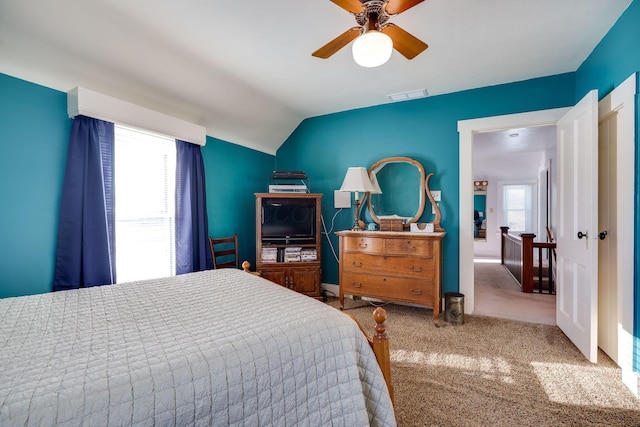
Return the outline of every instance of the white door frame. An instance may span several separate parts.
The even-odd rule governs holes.
[[[474,262],[473,211],[473,137],[475,133],[491,132],[508,129],[527,127],[553,125],[567,112],[569,108],[554,109],[491,117],[458,121],[460,161],[459,168],[460,180],[459,197],[459,285],[460,293],[465,294],[465,310],[471,315],[474,311]]]
[[[460,292],[465,294],[467,313],[474,313],[473,225],[472,217],[473,203],[473,137],[475,133],[522,127],[555,124],[570,108],[557,109],[460,121],[458,123],[460,155],[459,246],[459,268]],[[636,396],[640,396],[640,375],[633,370],[633,326],[635,310],[635,300],[628,295],[634,295],[633,270],[633,233],[623,233],[624,241],[619,241],[619,253],[625,254],[627,258],[618,258],[618,281],[620,285],[617,298],[619,306],[619,362],[622,372],[622,380]],[[631,164],[636,155],[630,152],[635,151],[635,97],[638,91],[636,72],[599,103],[601,118],[610,111],[618,111],[619,120],[626,120],[625,133],[618,132],[619,157],[632,161],[622,168],[618,163],[618,181],[633,186],[635,173]],[[618,226],[633,229],[633,207],[619,205],[618,212],[624,216],[618,218]],[[625,194],[635,194],[632,187],[625,190]],[[634,204],[630,197],[624,202]],[[624,119],[619,115],[624,113]]]
[[[635,173],[635,120],[636,116],[635,97],[638,90],[636,80],[636,73],[634,73],[599,102],[599,118],[601,122],[612,114],[617,114],[616,145],[617,149],[616,164],[617,198],[617,215],[616,219],[618,232],[616,238],[617,265],[611,267],[617,270],[617,293],[614,297],[616,301],[617,313],[617,363],[621,369],[623,382],[637,397],[640,393],[640,377],[633,369],[633,338],[635,306],[634,295],[633,267],[634,259],[634,233],[628,230],[633,230]]]

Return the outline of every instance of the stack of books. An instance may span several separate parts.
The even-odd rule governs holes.
[[[267,263],[273,263],[277,262],[278,250],[277,248],[265,247],[263,247],[261,253],[261,258],[262,262]]]
[[[284,251],[284,262],[300,262],[301,258],[301,252],[302,248],[300,247],[286,247]]]
[[[315,248],[303,248],[300,253],[300,257],[301,261],[316,261],[317,259],[317,252]]]

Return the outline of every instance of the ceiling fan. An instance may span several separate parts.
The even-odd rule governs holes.
[[[354,15],[358,25],[349,29],[319,49],[312,53],[312,56],[324,59],[328,58],[355,39],[353,49],[354,59],[361,65],[368,67],[381,65],[389,59],[393,47],[407,59],[412,59],[426,49],[428,45],[394,24],[389,22],[390,17],[402,13],[425,0],[331,0],[331,1]]]

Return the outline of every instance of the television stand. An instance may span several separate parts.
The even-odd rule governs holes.
[[[321,287],[321,204],[322,194],[304,193],[255,193],[256,199],[256,269],[263,278],[319,300],[322,300]],[[263,227],[263,207],[272,200],[283,199],[293,204],[299,202],[307,206],[311,203],[314,207],[315,218],[313,226],[314,236],[301,238],[291,237],[275,237],[267,235]]]

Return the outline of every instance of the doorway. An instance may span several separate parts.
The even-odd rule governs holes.
[[[558,120],[570,109],[567,108],[556,109],[485,118],[460,121],[458,127],[460,138],[460,218],[472,218],[473,212],[473,144],[474,137],[479,134],[510,129],[555,125]],[[474,312],[475,307],[474,286],[474,225],[472,220],[467,221],[461,220],[459,225],[460,235],[460,257],[459,262],[460,292],[465,294],[465,307],[470,314]]]
[[[461,121],[457,125],[460,137],[460,209],[459,236],[460,254],[459,263],[460,291],[468,296],[466,306],[469,313],[473,313],[475,308],[474,294],[473,247],[473,222],[463,220],[472,214],[473,188],[465,183],[472,183],[473,136],[478,133],[521,126],[536,126],[556,123],[569,109],[564,108],[543,111]],[[618,274],[617,287],[609,290],[610,300],[616,313],[610,316],[617,319],[618,331],[617,347],[619,352],[617,361],[622,370],[623,381],[636,396],[640,393],[640,377],[633,371],[633,321],[636,311],[634,299],[629,296],[634,295],[633,268],[633,233],[620,232],[617,241],[617,253],[626,259],[617,262]],[[634,135],[636,112],[635,98],[637,91],[635,73],[599,102],[600,122],[607,119],[607,115],[616,114],[616,136],[618,149],[624,152],[617,152],[617,192],[621,195],[616,201],[632,202],[628,194],[635,194],[633,161],[635,157],[635,144]],[[633,207],[625,208],[618,202],[618,230],[633,230]]]
[[[500,264],[501,250],[501,226],[507,225],[513,233],[524,232],[537,234],[536,241],[546,241],[546,228],[550,225],[548,219],[548,188],[545,180],[551,165],[555,163],[557,130],[555,125],[548,125],[474,133],[473,138],[474,222],[479,211],[482,218],[482,234],[478,237],[478,224],[474,230],[474,301],[477,314],[508,319],[555,325],[555,295],[522,293],[519,284]],[[482,190],[482,203],[478,203],[478,189]],[[486,184],[479,188],[478,184]]]

